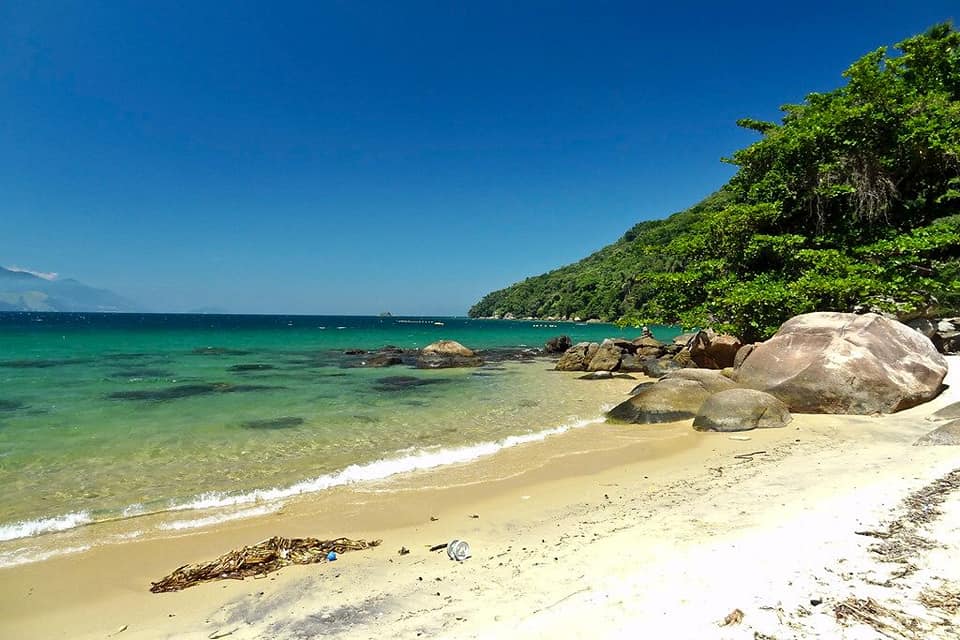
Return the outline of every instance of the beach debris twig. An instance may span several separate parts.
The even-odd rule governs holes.
[[[960,612],[960,591],[957,587],[946,584],[942,584],[938,589],[929,589],[921,593],[919,600],[926,607],[932,609],[938,609],[950,615],[954,615]]]
[[[207,636],[209,640],[217,640],[231,635],[237,631],[240,628],[238,627],[234,628],[229,631],[221,633],[222,632],[217,631]]]
[[[349,551],[362,550],[379,546],[382,540],[365,541],[340,538],[329,540],[320,540],[313,538],[285,538],[277,536],[256,544],[232,551],[210,562],[182,566],[169,575],[151,585],[150,591],[154,593],[177,591],[208,581],[223,579],[242,579],[246,577],[263,575],[293,564],[312,564],[326,559],[331,552],[339,554]]]
[[[768,453],[764,450],[760,451],[756,451],[748,453],[741,454],[733,456],[736,459],[740,459],[748,461],[752,461],[754,456]]]
[[[739,624],[743,621],[744,616],[744,612],[738,608],[736,608],[728,614],[724,619],[720,626],[729,626]]]
[[[591,587],[587,586],[571,593],[550,604],[535,610],[530,614],[531,616],[550,609],[557,606],[578,595],[585,592],[591,591]]]
[[[429,548],[429,551],[432,552],[438,551],[446,549],[449,543],[444,542],[446,543],[438,544],[434,545]]]
[[[845,622],[849,620],[867,625],[884,636],[896,640],[922,638],[920,620],[882,605],[871,598],[861,599],[851,596],[834,606],[834,615],[839,622]]]

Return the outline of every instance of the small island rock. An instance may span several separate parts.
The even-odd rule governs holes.
[[[416,367],[422,369],[433,369],[463,367],[473,367],[483,365],[483,360],[475,354],[475,352],[456,341],[448,340],[442,340],[423,347],[416,361]]]
[[[441,340],[430,344],[423,348],[421,353],[425,355],[455,356],[470,357],[476,356],[474,352],[457,341],[449,340]]]

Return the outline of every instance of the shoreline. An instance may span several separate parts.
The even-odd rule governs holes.
[[[139,504],[129,505],[115,515],[96,519],[88,512],[71,512],[0,526],[0,535],[10,535],[0,539],[0,571],[32,562],[31,553],[45,560],[62,554],[56,548],[82,550],[128,542],[132,532],[139,539],[156,539],[207,528],[214,525],[271,514],[303,501],[323,500],[326,493],[344,487],[364,492],[366,487],[387,487],[411,474],[415,477],[448,467],[474,464],[506,450],[556,437],[567,432],[592,427],[604,421],[603,413],[613,405],[606,398],[616,399],[645,378],[639,373],[636,380],[575,381],[576,375],[549,371],[539,376],[562,376],[571,389],[580,387],[586,406],[595,407],[577,415],[569,415],[565,421],[534,426],[529,430],[521,424],[516,432],[491,439],[459,444],[454,442],[410,447],[370,461],[353,463],[320,475],[291,480],[288,484],[231,491],[205,491],[186,498],[174,500],[166,507],[146,510]],[[525,369],[530,365],[507,363]],[[25,529],[29,535],[14,535]],[[544,363],[549,359],[538,359],[536,363]]]
[[[697,609],[692,603],[661,602],[639,584],[655,570],[668,577],[705,549],[730,554],[737,546],[756,545],[743,560],[753,567],[759,552],[770,553],[771,535],[801,537],[804,518],[867,519],[900,499],[902,492],[960,465],[959,454],[949,447],[910,447],[912,441],[935,426],[922,418],[960,395],[960,360],[950,357],[949,389],[928,404],[885,417],[800,415],[787,428],[747,432],[748,441],[691,430],[688,421],[650,427],[601,424],[503,450],[480,460],[333,490],[292,502],[276,513],[155,540],[136,540],[0,571],[0,627],[17,638],[104,637],[125,626],[123,637],[204,637],[233,630],[230,637],[297,637],[308,632],[369,638],[383,633],[383,623],[399,637],[415,637],[417,632],[462,637],[525,633],[563,636],[600,627],[612,632],[630,615],[639,628],[655,628],[664,615],[683,622],[674,637],[707,632],[699,637],[747,637],[719,635],[714,609]],[[212,582],[171,594],[149,594],[148,585],[182,564],[206,560],[274,535],[384,539],[378,549],[345,554],[337,563],[290,567],[261,580]],[[471,542],[474,557],[461,565],[425,548],[457,537]],[[712,561],[695,575],[705,585],[732,566]],[[622,610],[626,596],[632,601],[654,598],[661,608]],[[820,544],[815,535],[810,542],[820,553],[840,543]],[[776,553],[766,568],[785,570]],[[837,534],[826,519],[817,534]],[[801,558],[793,573],[808,568],[813,560]],[[740,606],[751,620],[761,615]],[[733,457],[763,450],[746,459]],[[412,552],[398,557],[402,545]]]

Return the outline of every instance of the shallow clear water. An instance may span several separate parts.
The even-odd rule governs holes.
[[[582,381],[546,371],[551,364],[543,359],[486,363],[483,367],[425,371],[402,366],[374,369],[356,366],[365,356],[343,354],[346,349],[374,349],[390,344],[409,350],[445,337],[478,349],[542,345],[547,338],[563,333],[578,341],[638,333],[608,325],[419,318],[58,314],[0,314],[0,541],[22,538],[87,522],[151,512],[246,504],[487,453],[491,447],[464,451],[465,447],[571,425],[598,417],[601,407]],[[653,328],[659,338],[672,337],[673,329]]]

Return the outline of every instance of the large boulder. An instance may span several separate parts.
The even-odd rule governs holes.
[[[626,353],[622,355],[619,370],[625,372],[643,372],[647,359],[638,355]]]
[[[684,368],[668,372],[664,377],[663,380],[676,379],[682,379],[691,380],[699,383],[707,391],[711,393],[716,393],[736,388],[738,385],[720,371],[707,369]]]
[[[755,344],[748,344],[742,346],[736,353],[732,367],[735,369],[739,369],[747,358],[752,353],[756,346]]]
[[[940,409],[926,419],[936,421],[945,420],[960,419],[960,402],[955,402]]]
[[[422,349],[416,361],[416,368],[431,369],[480,366],[484,361],[471,350],[458,342],[450,340],[440,340],[427,346]]]
[[[729,389],[710,396],[701,406],[692,424],[696,430],[705,431],[732,432],[750,430],[757,428],[772,428],[785,426],[793,419],[785,404],[770,394],[750,389]]]
[[[920,446],[960,445],[960,418],[947,423],[926,434],[917,440],[913,445]]]
[[[743,345],[739,338],[731,335],[724,334],[713,337],[710,342],[706,350],[706,354],[714,363],[718,369],[721,369],[733,366],[736,355]]]
[[[559,335],[561,336],[556,336],[546,341],[544,348],[545,352],[549,354],[562,354],[572,346],[572,342],[569,336],[565,335]]]
[[[738,385],[770,393],[782,401],[794,412],[859,414],[886,413],[902,410],[930,400],[939,393],[948,368],[946,360],[934,348],[930,340],[898,321],[875,314],[860,315],[829,312],[819,312],[797,316],[787,321],[771,339],[758,345],[735,373]]]
[[[556,370],[565,371],[585,371],[594,355],[599,348],[599,344],[595,343],[581,342],[569,348],[560,358],[555,367]]]
[[[619,368],[622,356],[622,352],[619,346],[613,340],[605,340],[599,347],[591,358],[586,370],[593,372],[598,371],[613,371]]]
[[[613,421],[643,424],[671,422],[687,419],[694,417],[702,404],[711,394],[698,381],[675,378],[663,380],[641,388],[637,393],[608,412],[607,417]]]
[[[665,356],[657,359],[651,359],[644,362],[641,368],[642,372],[649,377],[654,378],[660,378],[672,371],[677,370],[683,367],[670,356]]]

